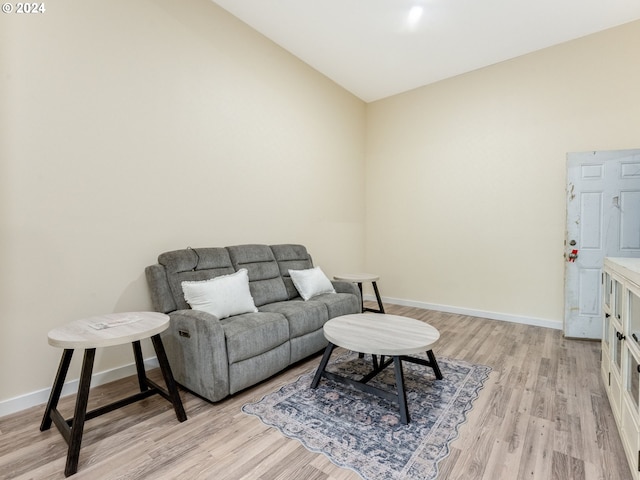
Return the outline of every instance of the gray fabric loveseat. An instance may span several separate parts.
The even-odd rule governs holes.
[[[170,328],[162,334],[164,344],[176,381],[189,390],[211,401],[215,402],[266,379],[292,364],[323,349],[327,343],[322,329],[325,322],[337,316],[361,312],[361,294],[355,285],[347,282],[329,282],[335,292],[318,294],[307,300],[302,299],[288,271],[293,270],[297,282],[299,273],[314,272],[312,259],[304,246],[291,244],[278,245],[244,245],[216,248],[191,248],[163,253],[159,255],[157,264],[147,267],[145,272],[154,309],[170,315]],[[207,304],[190,308],[197,300],[201,288],[218,295],[219,303],[233,303],[235,286],[225,290],[215,285],[238,285],[238,290],[246,287],[247,276],[250,295],[248,312],[220,318],[207,310]],[[191,295],[195,287],[196,300],[185,301],[185,291]]]

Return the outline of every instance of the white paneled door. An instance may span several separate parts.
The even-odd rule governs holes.
[[[567,223],[565,243],[565,306],[564,333],[566,337],[599,339],[602,335],[601,302],[603,257],[640,257],[640,150],[622,150],[620,151],[572,153],[567,155]]]

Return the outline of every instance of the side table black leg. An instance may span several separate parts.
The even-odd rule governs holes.
[[[410,420],[407,405],[402,364],[402,359],[398,356],[393,356],[394,364],[394,371],[396,379],[396,384],[400,415],[402,424],[408,424]]]
[[[372,284],[375,294],[379,308],[379,313],[385,313],[384,308],[379,292],[376,281],[373,281]]]
[[[311,388],[313,389],[317,388],[319,382],[324,372],[335,345],[329,342],[326,348],[324,353],[320,364],[314,376],[314,378],[311,384]]]
[[[43,417],[40,428],[40,431],[44,431],[49,429],[52,423],[51,412],[57,409],[57,405],[63,388],[65,379],[69,368],[74,349],[65,349],[63,352],[57,373],[55,379]]]
[[[92,348],[85,351],[73,418],[71,421],[71,431],[69,443],[65,471],[65,476],[69,476],[77,473],[78,462],[87,408],[90,388],[91,378],[96,349]]]
[[[133,341],[132,344],[137,373],[140,390],[142,392],[148,390],[148,386],[146,380],[146,375],[140,341]]]
[[[443,378],[443,376],[441,372],[438,364],[432,350],[430,350],[426,352],[429,359],[429,362],[434,371],[435,377],[439,380]]]
[[[166,385],[168,393],[175,410],[176,416],[179,422],[184,422],[187,418],[179,393],[176,383],[173,376],[160,335],[159,333],[151,337],[151,338]]]

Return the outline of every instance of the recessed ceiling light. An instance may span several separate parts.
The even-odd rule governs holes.
[[[424,12],[424,7],[418,5],[414,5],[410,10],[407,19],[407,23],[411,26],[415,25],[418,23]]]

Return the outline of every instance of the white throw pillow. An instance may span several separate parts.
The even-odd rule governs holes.
[[[314,268],[302,270],[288,270],[294,285],[302,298],[306,301],[315,296],[324,293],[336,293],[331,282],[319,267],[314,267]]]
[[[217,277],[203,281],[185,281],[181,283],[185,299],[192,309],[210,313],[221,319],[234,315],[259,311],[256,307],[249,288],[248,271],[243,268],[232,274]]]

